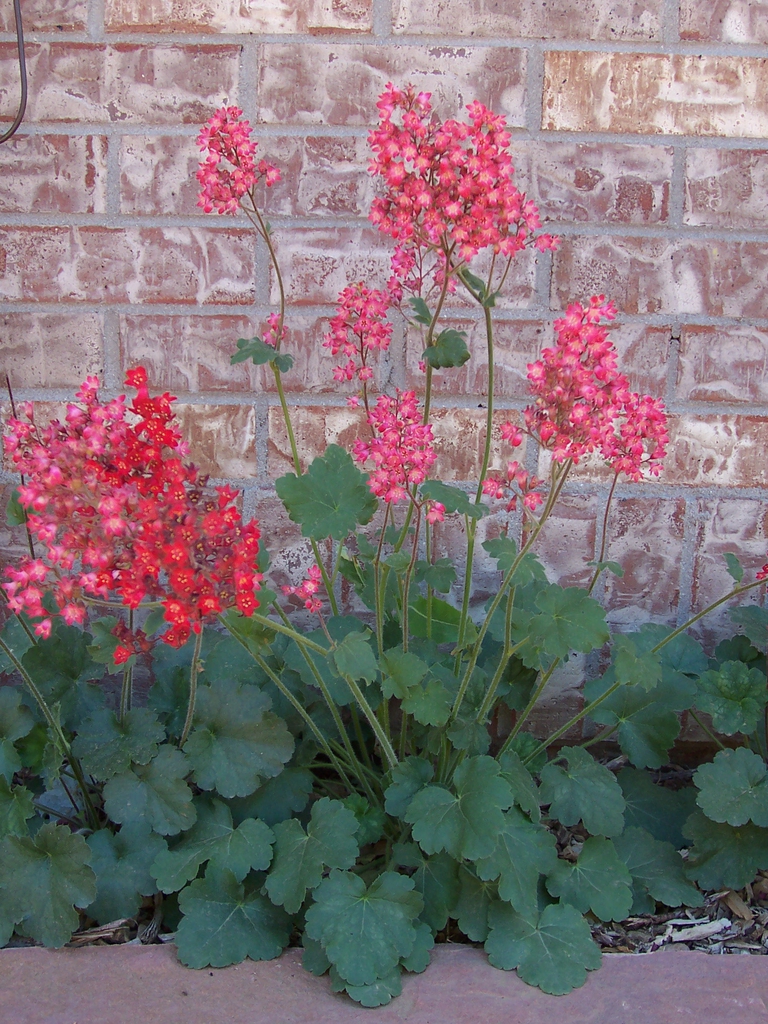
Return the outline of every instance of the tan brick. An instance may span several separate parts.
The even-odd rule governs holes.
[[[110,229],[97,227],[0,229],[0,298],[11,301],[172,302],[195,303],[227,302],[245,303],[253,300],[253,239],[249,231],[211,232],[181,228]]]
[[[77,387],[89,375],[101,375],[103,367],[101,318],[94,314],[4,313],[0,318],[0,349],[2,356],[0,379],[7,373],[14,388],[47,387]]]
[[[624,630],[635,629],[646,620],[673,622],[680,596],[680,571],[686,503],[681,499],[676,500],[648,497],[626,498],[614,499],[609,516],[605,558],[619,562],[625,572],[620,579],[610,572],[604,572],[604,605],[608,609],[610,622]]]
[[[682,331],[678,369],[677,397],[683,401],[732,402],[768,403],[768,380],[766,376],[768,361],[768,332],[748,325],[734,325],[726,327],[689,326]]]
[[[107,46],[95,44],[57,42],[48,44],[28,44],[27,51],[29,85],[28,122],[138,122],[146,124],[198,124],[207,119],[214,109],[236,96],[240,47],[234,46],[153,46],[126,44]],[[18,88],[18,70],[15,44],[0,44],[0,92],[14,96]]]
[[[709,136],[763,137],[768,133],[768,60],[760,58],[629,53],[551,52],[546,53],[542,126],[548,130],[567,130],[654,134],[658,133]]]
[[[494,0],[397,0],[393,5],[393,28],[396,33],[461,35],[497,38],[506,37],[557,39],[656,39],[660,37],[661,0],[649,0],[641,5],[629,0],[621,0],[607,4],[598,0],[560,0],[556,3],[540,0],[501,4]]]
[[[700,3],[696,0],[680,0],[680,34],[682,38],[699,41],[719,41],[748,44],[768,43],[768,2],[764,0],[713,0],[709,3]]]
[[[698,520],[692,594],[692,612],[700,611],[721,597],[733,588],[734,582],[727,571],[724,553],[729,552],[738,557],[746,571],[746,583],[768,559],[768,515],[763,501],[721,497],[697,502]],[[735,633],[738,629],[728,613],[733,604],[726,604],[708,615],[697,626],[697,631],[708,642],[710,651],[719,640]],[[760,587],[735,602],[740,605],[760,602]]]
[[[688,150],[686,161],[686,207],[684,216],[686,224],[752,229],[768,225],[768,153],[760,150],[730,150],[703,148]]]
[[[225,478],[235,480],[246,480],[256,475],[258,462],[255,446],[255,413],[252,407],[224,405],[186,405],[177,402],[174,409],[184,437],[190,443],[190,458],[203,473],[215,478]]]
[[[105,23],[108,30],[119,31],[183,32],[192,33],[218,32],[251,34],[272,33],[313,33],[347,31],[366,32],[372,29],[371,0],[303,0],[302,4],[291,0],[249,0],[248,4],[237,0],[208,0],[192,5],[185,0],[105,0]]]
[[[158,215],[167,214],[184,216],[202,213],[196,203],[200,187],[196,179],[200,158],[200,151],[194,138],[179,136],[124,136],[120,141],[120,198],[121,212],[130,215]]]
[[[542,218],[550,222],[548,230],[557,231],[557,223],[565,221],[597,223],[655,224],[667,222],[673,151],[667,147],[557,141],[534,142],[513,140],[512,153],[516,168],[518,186],[537,202]]]
[[[99,136],[80,137],[51,135],[41,136],[16,135],[10,144],[0,146],[0,172],[4,186],[0,194],[0,213],[103,213],[105,209],[106,167],[106,139]]]
[[[525,81],[525,51],[506,48],[479,48],[440,46],[425,48],[386,46],[295,44],[264,44],[261,50],[259,92],[259,119],[269,123],[347,125],[369,125],[377,122],[376,100],[389,80],[402,85],[412,81],[422,90],[432,92],[435,107],[441,118],[457,118],[467,103],[477,98],[499,113],[506,115],[511,125],[524,125]]]
[[[25,35],[31,32],[83,31],[87,28],[87,0],[58,0],[53,4],[46,0],[23,0],[21,6],[23,25]],[[13,4],[4,4],[0,12],[0,32],[15,33],[16,28],[13,8]]]
[[[554,308],[562,308],[575,299],[583,301],[591,295],[603,293],[613,300],[620,311],[627,313],[694,313],[718,316],[762,317],[768,315],[768,296],[763,285],[768,269],[768,245],[757,242],[733,242],[703,239],[672,241],[665,239],[604,237],[564,237],[560,250],[555,255],[551,302]]]
[[[748,488],[768,486],[768,464],[765,458],[765,452],[768,445],[768,422],[764,417],[728,415],[724,416],[670,417],[670,443],[660,480],[670,485]]]
[[[357,137],[310,137],[305,138],[289,137],[264,139],[260,144],[260,152],[281,169],[281,182],[265,191],[265,206],[268,214],[307,217],[367,216],[376,190],[375,179],[367,172],[371,154],[366,139]]]

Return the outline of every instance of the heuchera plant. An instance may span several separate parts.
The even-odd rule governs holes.
[[[491,962],[554,994],[582,984],[601,959],[589,926],[666,906],[700,906],[701,888],[742,887],[768,865],[765,610],[748,604],[731,612],[743,631],[708,657],[686,630],[709,609],[677,629],[650,623],[612,637],[594,591],[602,572],[622,572],[607,556],[607,507],[589,585],[565,588],[549,579],[534,550],[574,467],[586,458],[605,463],[616,482],[658,475],[668,441],[665,411],[657,398],[632,392],[607,331],[615,308],[601,296],[573,305],[554,323],[555,339],[528,368],[530,403],[521,415],[495,413],[493,311],[519,251],[556,249],[556,238],[540,231],[538,210],[515,186],[505,120],[474,101],[467,122],[435,118],[428,94],[388,86],[379,101],[370,170],[382,183],[370,218],[394,243],[389,281],[349,283],[323,342],[359,416],[359,435],[349,452],[333,444],[308,464],[297,446],[281,378],[292,366],[283,284],[269,228],[257,204],[259,189],[279,181],[279,170],[257,157],[248,123],[234,106],[217,111],[201,133],[200,206],[207,212],[247,215],[270,254],[281,302],[258,338],[239,340],[233,360],[266,364],[274,375],[294,467],[276,482],[277,493],[308,544],[307,575],[269,589],[269,524],[243,523],[235,491],[209,485],[189,460],[167,394],[151,397],[145,369],[131,369],[124,381],[136,397],[101,400],[98,380],[88,377],[63,419],[41,426],[26,403],[9,421],[4,452],[23,479],[8,510],[9,522],[27,525],[31,555],[7,570],[3,591],[11,615],[0,637],[0,668],[18,673],[23,686],[0,688],[0,946],[14,933],[59,947],[79,925],[135,916],[148,897],[175,936],[181,961],[196,968],[274,957],[300,933],[306,967],[366,1006],[382,1005],[400,992],[402,971],[424,971],[434,942],[452,935],[483,943]],[[453,294],[476,308],[485,327],[488,394],[478,478],[468,487],[444,484],[434,475],[441,453],[432,418],[433,377],[459,368],[472,356],[464,333],[443,324]],[[685,790],[662,790],[647,771],[665,764],[684,712],[710,715],[719,752]],[[585,684],[583,709],[547,737],[529,732],[530,717],[557,668],[578,651],[604,668]],[[422,387],[380,392],[377,359],[388,349],[397,316],[423,331]],[[472,590],[477,541],[498,568],[498,583],[485,601]],[[768,565],[751,581],[730,554],[734,588],[711,608],[762,585]],[[627,765],[616,772],[595,758],[589,747],[613,737]],[[602,727],[581,745],[559,746],[561,738],[584,717]],[[441,554],[448,530],[465,538],[466,552],[458,564]]]

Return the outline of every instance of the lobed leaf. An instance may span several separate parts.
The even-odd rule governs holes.
[[[621,921],[628,915],[633,901],[631,885],[632,877],[628,869],[620,858],[612,841],[602,837],[590,837],[584,843],[575,864],[559,859],[547,877],[546,887],[553,896],[585,913],[590,910],[602,921]]]
[[[759,755],[742,746],[734,750],[720,750],[712,762],[701,765],[692,778],[699,791],[696,801],[707,816],[717,822],[726,822],[733,826],[739,826],[751,821],[757,826],[768,827],[768,770],[764,761]]]
[[[575,825],[580,819],[588,831],[594,835],[615,836],[621,833],[624,826],[624,815],[625,802],[621,789],[613,773],[596,761],[588,751],[580,747],[563,747],[559,753],[559,758],[566,758],[568,765],[567,770],[554,763],[546,764],[541,771],[540,797],[542,804],[550,804],[549,815],[566,826]]]
[[[166,841],[143,823],[125,824],[116,834],[105,828],[93,833],[86,840],[91,852],[91,865],[96,877],[96,897],[86,908],[87,914],[102,925],[120,918],[134,917],[141,906],[143,897],[157,893],[157,886],[150,872],[150,867],[157,856],[167,849]]]

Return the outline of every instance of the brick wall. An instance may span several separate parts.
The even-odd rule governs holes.
[[[323,325],[343,284],[361,277],[383,283],[389,251],[365,218],[374,187],[366,172],[366,138],[378,94],[388,79],[430,90],[443,117],[476,97],[508,117],[519,178],[563,242],[555,257],[524,254],[498,316],[500,408],[519,409],[525,403],[524,368],[550,334],[551,320],[570,300],[605,291],[622,310],[615,335],[635,384],[666,398],[674,441],[660,481],[621,487],[611,515],[611,557],[625,561],[626,577],[605,583],[613,621],[627,626],[647,617],[673,622],[729,586],[721,553],[734,550],[751,569],[766,561],[768,290],[768,0],[327,0],[24,0],[30,97],[23,129],[0,153],[0,368],[9,372],[19,398],[60,402],[87,373],[98,373],[117,392],[125,366],[144,362],[154,385],[177,393],[199,464],[245,489],[246,511],[257,513],[284,569],[298,566],[305,550],[271,494],[271,480],[286,469],[286,445],[270,375],[261,368],[228,365],[235,338],[256,333],[276,299],[264,251],[241,220],[201,215],[196,206],[196,131],[213,108],[237,102],[258,127],[261,151],[284,169],[284,181],[268,195],[268,209],[286,279],[295,370],[285,379],[305,452],[355,436],[356,423],[331,377],[333,361],[320,346]],[[471,478],[476,464],[485,378],[479,324],[464,306],[454,316],[477,342],[478,353],[464,369],[437,377],[437,403],[444,471],[454,480]],[[585,469],[576,476],[544,542],[545,562],[566,582],[583,581],[606,500],[606,478]],[[10,0],[0,10],[0,108],[12,116],[18,92]],[[416,384],[420,341],[399,329],[383,374],[389,384]],[[6,556],[21,550],[22,538],[5,531],[0,538]],[[722,615],[707,628],[710,639],[726,624]]]

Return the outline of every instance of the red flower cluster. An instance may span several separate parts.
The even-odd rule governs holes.
[[[353,456],[360,465],[370,459],[376,467],[370,474],[369,485],[372,492],[387,502],[396,503],[408,497],[407,486],[422,483],[436,458],[433,448],[432,426],[423,424],[414,390],[402,392],[397,388],[396,397],[380,396],[368,419],[375,435],[370,442],[356,441],[353,448]]]
[[[634,481],[640,480],[642,468],[658,476],[668,441],[666,413],[660,400],[630,391],[628,378],[618,371],[616,352],[601,321],[614,319],[616,309],[602,296],[595,296],[586,309],[577,303],[569,307],[565,316],[554,323],[558,336],[556,346],[544,350],[540,359],[528,366],[529,387],[536,401],[525,410],[526,427],[559,462],[571,458],[575,463],[585,454],[598,451],[616,473],[624,473]]]
[[[390,306],[389,296],[383,291],[368,288],[361,282],[344,288],[339,297],[339,305],[336,315],[330,322],[330,332],[325,335],[323,344],[335,357],[341,351],[347,358],[346,364],[335,367],[334,378],[338,381],[350,381],[356,376],[362,383],[372,379],[373,371],[368,364],[369,353],[376,350],[386,351],[389,347],[393,326],[385,319]]]
[[[204,126],[198,138],[198,146],[209,155],[200,166],[196,175],[201,187],[198,204],[207,214],[215,209],[220,214],[237,212],[243,196],[251,192],[257,181],[263,179],[268,187],[280,180],[280,170],[264,160],[255,163],[256,142],[250,138],[251,128],[248,121],[241,118],[242,110],[235,106],[220,108]]]
[[[386,182],[386,194],[374,201],[370,219],[380,230],[401,241],[406,254],[398,251],[392,265],[396,275],[402,277],[413,268],[412,250],[424,247],[442,250],[455,246],[460,261],[469,261],[481,250],[488,247],[508,258],[521,249],[540,225],[537,207],[514,186],[512,161],[508,151],[510,137],[504,117],[492,113],[477,100],[467,106],[472,124],[451,120],[441,122],[431,117],[430,93],[416,93],[412,85],[401,91],[389,83],[378,101],[380,124],[368,136],[375,155],[369,169]],[[534,242],[540,250],[556,247],[556,239],[543,233]]]
[[[308,571],[308,575],[298,587],[284,585],[282,589],[285,594],[299,597],[309,611],[319,613],[322,608],[322,601],[316,596],[322,582],[322,574],[318,565],[311,565]]]
[[[125,383],[138,391],[130,407],[136,421],[129,424],[124,395],[103,405],[98,400],[98,379],[89,376],[76,396],[83,405],[68,405],[65,423],[55,420],[41,430],[35,423],[31,404],[23,406],[23,419],[12,419],[3,443],[17,470],[28,478],[18,492],[32,534],[46,549],[46,559],[28,559],[6,572],[12,582],[3,584],[11,609],[41,619],[36,628],[37,635],[50,635],[51,619],[42,603],[45,592],[51,592],[66,623],[83,622],[85,615],[84,597],[107,598],[115,594],[128,608],[137,608],[145,598],[161,601],[170,627],[160,639],[173,646],[182,646],[192,631],[200,632],[201,622],[235,605],[242,614],[251,614],[259,604],[255,595],[261,577],[256,568],[260,533],[255,520],[245,525],[233,504],[238,492],[220,486],[214,499],[203,495],[205,480],[194,466],[183,461],[188,452],[174,421],[169,394],[150,397],[144,368],[128,371]]]

